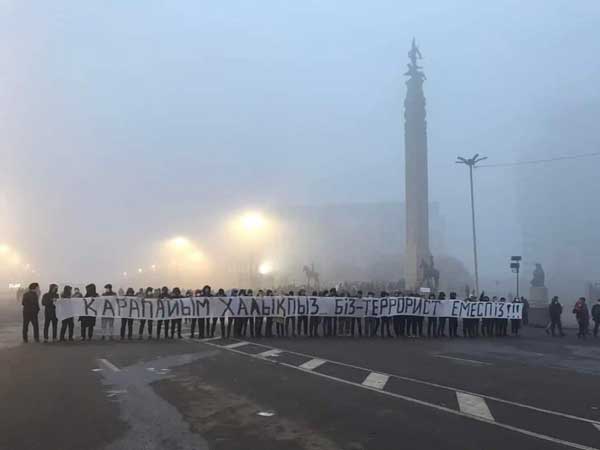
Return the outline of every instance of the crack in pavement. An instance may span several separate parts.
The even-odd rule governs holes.
[[[124,436],[106,446],[105,450],[208,450],[208,444],[200,434],[191,432],[190,426],[176,408],[157,394],[151,386],[153,382],[171,377],[168,374],[170,368],[179,366],[216,355],[220,351],[212,350],[189,354],[173,355],[125,367],[119,371],[101,370],[102,382],[108,388],[108,396],[113,398],[119,405],[121,419],[129,425],[129,429]],[[120,392],[118,396],[110,395],[116,391]]]

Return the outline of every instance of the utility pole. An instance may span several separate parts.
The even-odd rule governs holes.
[[[475,220],[474,199],[473,176],[473,169],[476,165],[478,163],[488,158],[486,157],[480,157],[479,154],[475,154],[472,158],[469,159],[461,157],[457,157],[456,164],[466,164],[469,168],[470,192],[472,216],[473,253],[474,257],[475,290],[477,297],[480,293],[479,288],[478,261],[476,230]]]

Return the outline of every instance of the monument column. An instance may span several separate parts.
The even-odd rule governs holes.
[[[432,259],[429,247],[428,186],[427,139],[425,101],[423,90],[423,84],[425,76],[417,62],[422,56],[413,38],[411,49],[408,54],[410,61],[405,75],[409,77],[407,81],[407,91],[404,104],[405,108],[405,172],[406,236],[405,279],[407,288],[413,290],[420,288],[424,280],[424,267],[433,265]]]

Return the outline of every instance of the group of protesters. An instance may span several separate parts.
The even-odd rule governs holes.
[[[182,338],[182,325],[183,319],[189,326],[190,338],[214,338],[218,327],[222,338],[267,337],[293,337],[297,336],[324,337],[343,336],[431,338],[444,337],[501,337],[509,335],[509,321],[511,335],[519,335],[522,319],[431,317],[404,315],[385,317],[346,317],[297,315],[288,317],[268,316],[173,319],[139,320],[136,332],[138,339]],[[95,284],[85,286],[85,292],[67,285],[59,292],[58,284],[52,284],[42,296],[38,283],[32,283],[22,297],[23,313],[23,340],[27,343],[29,323],[33,328],[34,339],[39,342],[39,329],[38,314],[40,310],[39,297],[44,308],[43,342],[74,340],[75,317],[66,318],[61,321],[59,330],[55,304],[63,299],[100,297]],[[342,297],[367,298],[376,296],[374,292],[351,292],[339,291],[335,288],[323,291],[310,291],[301,288],[296,291],[276,292],[272,290],[233,289],[227,293],[223,288],[215,292],[208,285],[200,289],[183,291],[178,288],[141,288],[136,292],[132,287],[125,290],[119,289],[119,295],[149,299],[171,299],[185,297],[263,297],[278,295],[295,296]],[[92,340],[97,325],[95,316],[79,316],[81,340]],[[115,338],[115,318],[101,317],[99,335],[102,340]],[[134,339],[134,319],[122,318],[120,322],[120,339]],[[490,299],[482,294],[479,298],[472,296],[465,301],[506,302],[504,297]],[[117,296],[111,284],[105,284],[102,296]],[[428,294],[430,300],[446,300],[446,293]],[[389,297],[390,293],[382,291],[379,297]],[[457,299],[456,293],[451,292],[448,299]],[[395,291],[392,296],[403,296],[403,292]],[[523,299],[513,298],[512,303],[521,303]],[[404,294],[410,296],[420,296],[413,294]]]

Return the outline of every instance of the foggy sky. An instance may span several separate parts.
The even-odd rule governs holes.
[[[438,202],[446,224],[446,250],[472,268],[467,169],[453,163],[457,155],[470,156],[478,151],[498,163],[596,151],[600,142],[597,121],[600,116],[600,4],[596,1],[348,1],[180,1],[168,2],[2,1],[0,8],[0,241],[15,243],[46,278],[72,280],[111,276],[140,261],[151,242],[182,233],[206,240],[231,212],[250,207],[267,210],[274,205],[313,204],[404,200],[403,106],[407,52],[414,35],[424,56],[429,140],[430,200]],[[507,273],[507,257],[523,252],[523,222],[538,212],[522,206],[528,185],[515,168],[489,168],[476,171],[476,194],[481,273],[490,280]],[[573,195],[597,201],[598,182],[581,182],[580,175],[599,165],[598,158],[557,166],[552,175],[582,187],[553,193],[567,205]],[[545,205],[539,216],[561,214]],[[586,217],[586,209],[568,211]]]

